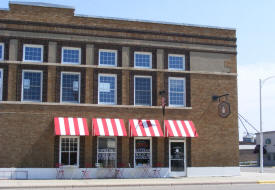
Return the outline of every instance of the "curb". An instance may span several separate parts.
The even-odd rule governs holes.
[[[269,180],[271,181],[266,180],[266,181],[263,180],[261,181],[256,182],[259,184],[275,184],[275,180]]]
[[[266,184],[272,182],[275,184],[275,181],[239,181],[237,182],[231,181],[227,182],[214,182],[216,183],[210,182],[204,183],[200,182],[196,183],[195,182],[185,183],[176,183],[158,184],[154,183],[150,184],[151,183],[139,184],[104,184],[106,185],[100,184],[91,184],[67,185],[60,184],[52,185],[26,185],[20,185],[4,186],[0,186],[0,189],[15,189],[13,188],[20,189],[24,189],[29,188],[27,189],[44,188],[50,188],[54,187],[59,188],[70,188],[89,187],[107,187],[105,188],[112,187],[137,187],[160,186],[158,187],[176,186],[187,185],[185,186],[198,185],[220,185],[231,184],[229,185],[238,184]]]

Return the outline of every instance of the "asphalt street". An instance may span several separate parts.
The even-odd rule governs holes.
[[[135,187],[131,186],[127,187],[77,187],[71,188],[73,187],[59,188],[34,188],[32,189],[41,190],[62,190],[60,189],[67,190],[73,189],[78,190],[274,190],[275,188],[275,184],[235,184],[233,185],[228,184],[224,185],[183,185],[163,186],[141,186]],[[15,189],[23,189],[19,187]],[[10,188],[6,190],[12,190]]]

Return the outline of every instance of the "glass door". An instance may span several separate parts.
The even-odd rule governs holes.
[[[186,174],[186,158],[185,153],[186,155],[185,146],[185,141],[181,140],[170,140],[169,155],[169,163],[170,171],[173,176],[185,176]]]

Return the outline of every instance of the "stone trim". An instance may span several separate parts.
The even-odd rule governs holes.
[[[83,68],[90,68],[115,70],[141,71],[154,72],[176,73],[195,74],[214,75],[228,76],[232,76],[236,77],[237,75],[237,73],[231,73],[215,72],[197,71],[179,71],[175,70],[159,69],[148,69],[129,67],[106,67],[94,65],[73,65],[56,63],[46,63],[48,62],[40,63],[36,63],[17,61],[0,61],[0,63],[10,64],[10,65],[14,64],[21,65],[30,65],[49,66],[70,67]]]

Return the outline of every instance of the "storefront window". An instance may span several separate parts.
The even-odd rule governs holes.
[[[61,137],[60,144],[60,163],[63,165],[79,165],[78,159],[79,151],[79,137]]]
[[[140,166],[151,165],[151,139],[135,139],[135,166],[139,167]]]
[[[115,168],[116,166],[116,138],[111,138],[99,137],[98,140],[97,162],[102,166],[100,167],[111,168]]]

